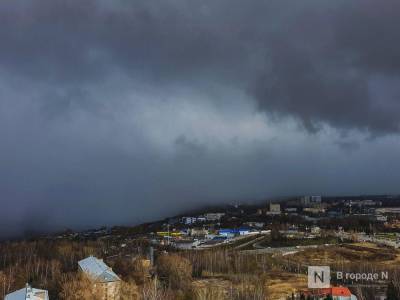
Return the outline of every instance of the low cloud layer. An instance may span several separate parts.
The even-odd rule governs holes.
[[[331,194],[398,193],[399,112],[400,41],[399,36],[400,5],[398,1],[278,1],[255,2],[231,1],[45,1],[28,3],[17,0],[0,4],[0,166],[1,235],[6,236],[30,230],[51,230],[68,227],[80,228],[116,224],[132,224],[167,216],[206,203],[261,199],[265,197],[310,193]]]

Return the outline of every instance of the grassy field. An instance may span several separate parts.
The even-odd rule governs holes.
[[[295,261],[301,262],[304,264],[312,265],[325,264],[336,264],[340,263],[342,264],[359,262],[360,263],[369,262],[384,263],[389,264],[394,262],[398,262],[399,251],[394,249],[378,247],[369,243],[357,243],[353,244],[349,244],[318,248],[314,249],[310,249],[291,255],[291,258]]]
[[[277,273],[270,273],[270,278],[268,281],[268,288],[270,299],[286,299],[287,296],[291,296],[292,293],[296,293],[296,291],[303,290],[307,288],[307,276],[302,274],[297,274],[281,272]]]
[[[389,239],[389,240],[396,241],[397,239],[397,234],[395,233],[380,233],[375,235],[376,238]]]
[[[298,291],[307,288],[307,277],[303,274],[296,274],[280,271],[282,270],[270,270],[264,274],[265,288],[268,292],[268,299],[275,300],[285,299]],[[240,284],[235,277],[229,276],[225,274],[216,275],[203,276],[201,279],[194,280],[193,284],[194,288],[198,291],[197,293],[201,295],[203,290],[213,290],[216,295],[227,295],[231,289],[237,288]],[[251,282],[251,278],[249,278],[249,282]]]
[[[275,248],[282,247],[287,247],[304,246],[313,245],[336,244],[339,242],[337,238],[329,236],[329,237],[306,238],[283,238],[278,240],[274,240],[270,237],[266,237],[263,241],[259,243],[260,246],[267,247]]]
[[[195,252],[196,255],[206,255],[202,258],[190,257],[195,267],[197,262],[203,263],[201,275],[194,278],[193,286],[200,291],[214,291],[222,294],[213,294],[211,298],[195,298],[199,300],[208,299],[251,299],[249,298],[235,298],[228,295],[229,291],[243,290],[243,286],[251,286],[251,291],[257,291],[262,284],[268,299],[277,300],[286,299],[302,290],[307,289],[307,267],[311,265],[331,265],[331,271],[360,272],[375,272],[384,271],[395,272],[400,264],[400,251],[392,248],[378,246],[372,243],[357,243],[326,245],[328,239],[319,239],[321,246],[314,248],[305,249],[293,254],[263,254],[241,255],[241,251],[232,249],[225,252],[204,254]],[[266,299],[257,297],[253,299]]]

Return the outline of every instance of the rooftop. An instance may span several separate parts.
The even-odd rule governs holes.
[[[114,273],[112,269],[103,262],[104,261],[93,256],[84,259],[78,262],[79,266],[83,272],[84,272],[90,275],[95,281],[102,282],[109,282],[120,281],[121,279]]]
[[[7,300],[49,300],[48,296],[48,292],[46,290],[36,289],[27,284],[26,287],[6,295],[4,299]]]

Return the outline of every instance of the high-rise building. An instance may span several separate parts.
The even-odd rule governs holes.
[[[269,210],[267,211],[267,215],[279,215],[281,212],[280,204],[278,204],[270,203],[269,206]]]

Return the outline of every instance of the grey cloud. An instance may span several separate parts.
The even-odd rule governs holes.
[[[16,0],[0,3],[0,181],[1,227],[8,229],[1,236],[22,232],[29,227],[57,228],[136,223],[170,215],[203,203],[230,201],[234,199],[261,199],[265,196],[318,193],[375,193],[398,192],[398,167],[399,95],[399,5],[397,1],[288,1],[282,0],[246,2],[240,0],[204,1],[107,1],[49,0],[30,2]],[[294,119],[316,135],[309,135],[292,127]],[[380,138],[364,140],[364,133]],[[376,171],[383,174],[377,180]]]
[[[399,132],[400,126],[397,107],[398,97],[394,98],[382,91],[378,96],[376,92],[377,86],[374,81],[377,76],[383,76],[381,83],[388,87],[385,81],[392,83],[390,89],[399,85],[398,73],[399,49],[399,4],[396,0],[380,3],[369,1],[342,2],[338,1],[321,11],[313,7],[295,16],[289,21],[287,32],[277,32],[276,37],[268,48],[268,63],[251,90],[257,99],[261,109],[278,116],[292,116],[300,120],[306,129],[316,132],[324,123],[342,130],[356,129],[375,135]],[[319,3],[320,8],[326,4]]]
[[[9,9],[2,9],[0,35],[2,43],[0,50],[0,65],[9,72],[39,80],[49,81],[53,85],[71,88],[108,79],[110,72],[121,72],[136,80],[145,80],[157,85],[169,84],[174,81],[196,82],[209,81],[246,88],[262,109],[272,116],[291,116],[299,120],[308,130],[315,131],[325,124],[341,129],[357,129],[374,134],[399,132],[398,111],[385,108],[398,100],[384,95],[378,101],[374,93],[373,76],[381,76],[393,85],[398,85],[399,62],[399,3],[393,0],[378,3],[374,1],[337,1],[333,2],[309,0],[296,3],[285,1],[246,3],[239,1],[185,1],[158,1],[134,2],[114,1],[112,5],[104,1],[45,1],[23,5],[18,1],[14,4],[1,4]],[[62,109],[66,106],[65,98],[53,101]]]
[[[360,149],[360,143],[356,141],[351,141],[339,140],[337,143],[338,146],[345,150],[350,152],[355,151]]]
[[[182,153],[185,153],[193,157],[200,157],[204,155],[207,150],[205,146],[201,144],[197,143],[199,142],[189,140],[185,135],[180,135],[180,136],[176,138],[175,143],[176,146],[178,151]]]

